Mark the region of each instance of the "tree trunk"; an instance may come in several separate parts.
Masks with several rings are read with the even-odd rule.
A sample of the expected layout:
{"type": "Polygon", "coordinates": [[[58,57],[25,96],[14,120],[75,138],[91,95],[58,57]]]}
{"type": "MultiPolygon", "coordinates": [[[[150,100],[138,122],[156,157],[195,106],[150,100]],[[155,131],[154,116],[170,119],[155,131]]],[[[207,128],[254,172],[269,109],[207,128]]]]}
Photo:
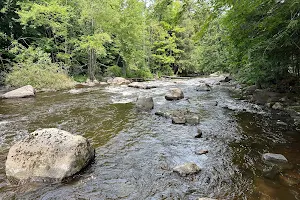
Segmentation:
{"type": "Polygon", "coordinates": [[[126,64],[124,60],[122,60],[122,73],[125,78],[126,76],[126,64]]]}
{"type": "Polygon", "coordinates": [[[90,80],[93,81],[95,80],[95,69],[96,61],[95,50],[92,48],[89,49],[88,58],[88,75],[90,80]]]}

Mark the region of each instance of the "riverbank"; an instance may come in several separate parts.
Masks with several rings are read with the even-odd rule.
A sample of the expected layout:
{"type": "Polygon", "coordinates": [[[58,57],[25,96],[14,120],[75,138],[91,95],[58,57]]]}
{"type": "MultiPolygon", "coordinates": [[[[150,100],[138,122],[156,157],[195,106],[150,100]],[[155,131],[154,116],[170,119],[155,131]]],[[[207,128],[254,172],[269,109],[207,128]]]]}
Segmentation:
{"type": "Polygon", "coordinates": [[[157,199],[197,199],[201,197],[209,197],[219,199],[262,199],[267,196],[272,199],[297,199],[300,192],[297,185],[286,186],[279,174],[271,180],[263,176],[263,171],[268,169],[261,157],[263,153],[271,152],[283,154],[293,166],[293,169],[283,172],[283,178],[298,173],[300,157],[299,150],[300,139],[298,131],[291,125],[291,118],[272,111],[264,106],[254,104],[248,101],[235,98],[234,93],[237,83],[233,82],[220,82],[221,77],[208,77],[183,80],[166,80],[143,82],[146,86],[156,86],[148,89],[129,87],[125,85],[112,85],[78,88],[82,92],[70,93],[70,90],[40,93],[34,98],[0,100],[0,129],[1,133],[0,138],[1,147],[0,152],[0,195],[2,199],[8,198],[23,199],[53,199],[65,196],[69,199],[157,199]],[[71,182],[51,185],[43,184],[10,185],[5,179],[4,165],[9,147],[18,140],[36,129],[50,127],[57,128],[81,135],[89,139],[96,150],[95,162],[87,169],[74,177],[71,182]],[[186,110],[199,115],[199,124],[194,125],[188,124],[184,125],[172,123],[172,119],[154,115],[159,111],[175,111],[186,110]],[[187,162],[194,162],[202,169],[198,174],[182,177],[173,172],[173,168],[187,162]],[[148,113],[135,110],[135,102],[138,96],[152,97],[154,102],[154,109],[148,113]],[[165,95],[169,89],[174,87],[181,88],[185,98],[177,101],[166,101],[165,95]],[[211,86],[211,90],[199,90],[207,85],[211,86]],[[202,131],[202,136],[197,138],[198,130],[202,131]],[[202,150],[207,150],[205,154],[197,154],[202,150]],[[278,120],[288,125],[277,124],[278,120]]]}

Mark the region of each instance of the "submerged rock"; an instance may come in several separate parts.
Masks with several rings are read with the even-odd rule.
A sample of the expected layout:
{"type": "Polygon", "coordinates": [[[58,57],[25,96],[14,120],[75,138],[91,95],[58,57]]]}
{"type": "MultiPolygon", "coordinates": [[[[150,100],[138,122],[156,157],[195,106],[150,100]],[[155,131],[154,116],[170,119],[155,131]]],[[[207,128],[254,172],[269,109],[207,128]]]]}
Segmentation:
{"type": "Polygon", "coordinates": [[[167,100],[179,100],[184,98],[184,95],[181,89],[179,88],[170,88],[168,92],[166,93],[165,98],[167,100]]]}
{"type": "Polygon", "coordinates": [[[283,105],[281,103],[277,102],[272,106],[273,109],[278,110],[282,110],[283,109],[283,105]]]}
{"type": "Polygon", "coordinates": [[[286,172],[288,173],[284,173],[279,176],[279,179],[280,183],[286,186],[292,186],[300,184],[300,176],[299,172],[286,172]]]}
{"type": "Polygon", "coordinates": [[[287,163],[288,161],[284,156],[280,154],[266,153],[262,155],[262,159],[265,161],[273,163],[287,163]]]}
{"type": "Polygon", "coordinates": [[[143,110],[148,111],[153,109],[154,107],[154,102],[152,97],[140,97],[137,99],[136,106],[139,110],[143,110]]]}
{"type": "Polygon", "coordinates": [[[6,99],[13,98],[19,98],[34,97],[35,95],[35,90],[31,85],[28,85],[24,86],[20,88],[13,90],[2,95],[2,98],[8,98],[6,99]]]}
{"type": "Polygon", "coordinates": [[[268,168],[263,170],[263,173],[262,173],[265,178],[271,179],[275,179],[276,176],[280,173],[282,169],[278,166],[276,165],[272,165],[272,166],[268,168]]]}
{"type": "Polygon", "coordinates": [[[198,165],[192,162],[187,162],[189,163],[185,163],[182,165],[177,166],[173,168],[173,171],[179,173],[179,175],[183,176],[187,176],[188,175],[197,173],[202,170],[197,166],[198,165]]]}
{"type": "Polygon", "coordinates": [[[280,121],[277,121],[276,123],[277,125],[288,126],[288,124],[284,122],[280,121]]]}
{"type": "Polygon", "coordinates": [[[6,176],[12,181],[48,181],[53,182],[60,181],[77,173],[86,166],[87,166],[94,157],[94,150],[88,141],[88,140],[81,136],[72,134],[68,132],[54,128],[47,129],[42,129],[31,133],[29,137],[23,139],[12,146],[9,151],[6,162],[6,176]]]}

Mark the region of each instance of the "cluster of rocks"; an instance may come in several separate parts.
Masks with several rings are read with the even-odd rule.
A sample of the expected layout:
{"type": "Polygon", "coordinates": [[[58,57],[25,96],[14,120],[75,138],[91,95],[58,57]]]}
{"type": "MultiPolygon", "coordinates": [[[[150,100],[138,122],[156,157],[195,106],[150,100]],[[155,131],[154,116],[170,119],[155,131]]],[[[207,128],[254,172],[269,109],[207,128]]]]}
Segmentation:
{"type": "Polygon", "coordinates": [[[284,104],[289,103],[290,103],[290,101],[284,94],[270,91],[263,89],[258,89],[256,85],[252,85],[252,86],[245,87],[239,90],[240,92],[241,98],[247,99],[251,102],[259,105],[263,105],[276,110],[283,110],[284,106],[284,104]]]}
{"type": "MultiPolygon", "coordinates": [[[[167,118],[172,119],[172,123],[177,124],[182,124],[197,125],[199,122],[199,115],[196,113],[190,112],[190,111],[186,109],[181,109],[183,110],[163,111],[159,111],[155,112],[155,115],[161,116],[167,118]]],[[[195,163],[191,162],[188,162],[181,165],[179,165],[173,168],[173,171],[178,173],[181,176],[187,176],[193,174],[195,174],[201,171],[200,167],[195,163]]],[[[153,98],[151,97],[139,97],[136,102],[136,108],[140,110],[147,111],[151,111],[154,107],[153,98]]],[[[174,101],[179,100],[184,98],[184,94],[182,90],[179,88],[170,88],[168,92],[165,95],[165,99],[169,101],[174,101]]],[[[208,151],[206,150],[201,150],[196,152],[195,153],[195,154],[200,155],[208,153],[208,151]]],[[[135,83],[130,86],[133,87],[145,88],[144,85],[135,83]]],[[[202,134],[201,130],[198,130],[198,132],[195,138],[199,138],[203,135],[202,134]]]]}
{"type": "Polygon", "coordinates": [[[266,90],[268,89],[259,89],[256,85],[252,85],[252,86],[241,87],[234,89],[234,91],[236,95],[239,99],[243,99],[247,100],[252,103],[259,105],[264,106],[280,113],[289,115],[294,121],[293,123],[296,128],[300,130],[300,108],[299,101],[298,97],[290,93],[282,93],[266,90]]]}
{"type": "Polygon", "coordinates": [[[184,124],[195,125],[199,124],[199,119],[200,121],[199,114],[195,113],[192,112],[186,109],[181,109],[183,110],[165,111],[159,111],[155,112],[155,115],[160,116],[167,118],[172,119],[172,123],[175,124],[184,124]]]}

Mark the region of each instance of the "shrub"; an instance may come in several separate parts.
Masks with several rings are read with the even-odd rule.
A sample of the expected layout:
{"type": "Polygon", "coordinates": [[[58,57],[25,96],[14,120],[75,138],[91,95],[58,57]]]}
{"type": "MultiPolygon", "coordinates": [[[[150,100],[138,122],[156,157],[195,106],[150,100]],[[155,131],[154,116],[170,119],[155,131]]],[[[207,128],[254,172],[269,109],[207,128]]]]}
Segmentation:
{"type": "Polygon", "coordinates": [[[127,70],[127,77],[130,78],[140,78],[149,79],[153,78],[153,76],[150,70],[148,69],[150,68],[142,68],[144,69],[131,70],[127,70]]]}
{"type": "Polygon", "coordinates": [[[67,74],[57,69],[59,68],[53,64],[52,66],[42,67],[40,65],[36,64],[28,65],[23,66],[25,65],[17,64],[19,65],[14,66],[13,71],[7,75],[6,79],[6,83],[12,86],[20,87],[26,85],[31,85],[36,89],[54,89],[56,90],[69,88],[73,86],[74,84],[72,80],[67,76],[67,74]]]}
{"type": "Polygon", "coordinates": [[[13,69],[6,77],[6,83],[12,86],[21,87],[19,86],[30,85],[37,89],[54,89],[58,90],[73,87],[74,83],[69,77],[64,69],[57,63],[52,63],[48,54],[44,52],[39,48],[35,49],[31,47],[27,48],[21,48],[23,49],[17,48],[18,54],[16,58],[17,63],[13,65],[13,69]]]}
{"type": "Polygon", "coordinates": [[[85,82],[87,79],[88,78],[87,75],[74,75],[73,77],[74,81],[81,83],[85,82]]]}
{"type": "Polygon", "coordinates": [[[111,76],[118,77],[122,76],[122,69],[119,67],[115,65],[113,66],[111,66],[106,69],[105,77],[106,76],[111,76]]]}

